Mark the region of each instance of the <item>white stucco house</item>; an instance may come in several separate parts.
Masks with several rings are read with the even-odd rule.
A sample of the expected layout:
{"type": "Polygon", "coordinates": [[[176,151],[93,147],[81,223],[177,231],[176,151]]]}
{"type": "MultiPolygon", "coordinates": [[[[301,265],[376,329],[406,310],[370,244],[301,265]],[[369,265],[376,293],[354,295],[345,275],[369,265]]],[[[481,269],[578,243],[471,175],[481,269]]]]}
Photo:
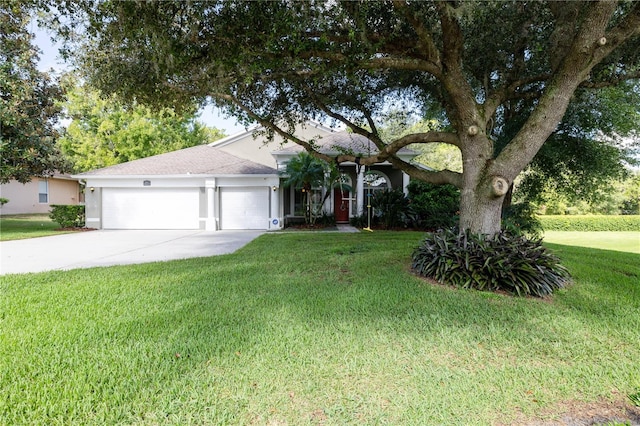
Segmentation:
{"type": "MultiPolygon", "coordinates": [[[[102,229],[173,229],[238,230],[244,229],[279,230],[291,219],[302,215],[302,193],[295,188],[286,188],[281,185],[282,178],[279,171],[284,169],[286,162],[303,149],[299,146],[279,138],[266,145],[264,138],[253,137],[258,128],[253,128],[206,145],[193,147],[95,170],[72,176],[85,184],[86,227],[102,229]]],[[[410,178],[386,162],[366,169],[345,162],[339,166],[344,181],[353,191],[336,190],[327,200],[324,210],[335,215],[338,222],[348,222],[351,217],[364,214],[365,194],[379,189],[406,188],[410,178]]],[[[331,155],[349,150],[365,154],[374,150],[367,139],[344,131],[337,132],[318,123],[309,123],[295,132],[299,137],[316,140],[322,151],[331,155]]],[[[404,149],[399,156],[410,161],[417,153],[404,149]]]]}

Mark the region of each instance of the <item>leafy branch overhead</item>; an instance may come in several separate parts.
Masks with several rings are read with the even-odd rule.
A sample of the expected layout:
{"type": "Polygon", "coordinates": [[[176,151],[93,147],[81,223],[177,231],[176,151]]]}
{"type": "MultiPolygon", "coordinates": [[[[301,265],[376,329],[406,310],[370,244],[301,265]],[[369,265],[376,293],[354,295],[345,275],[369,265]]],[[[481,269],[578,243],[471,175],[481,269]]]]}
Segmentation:
{"type": "MultiPolygon", "coordinates": [[[[187,105],[194,100],[204,102],[208,99],[245,122],[258,121],[272,134],[282,135],[305,147],[317,157],[333,161],[314,149],[314,142],[297,138],[293,131],[308,119],[332,121],[370,139],[378,149],[359,161],[365,165],[388,160],[416,179],[437,183],[450,183],[462,189],[460,226],[491,235],[499,230],[499,210],[507,189],[558,127],[577,90],[597,90],[639,77],[640,2],[442,2],[398,0],[362,2],[110,2],[71,4],[60,1],[59,9],[75,19],[71,25],[87,23],[88,42],[76,52],[76,61],[98,87],[155,104],[187,105]],[[464,171],[424,170],[397,158],[396,151],[410,144],[435,142],[451,144],[461,150],[464,171]],[[392,108],[438,118],[444,126],[442,130],[414,133],[392,140],[382,139],[379,118],[392,108]],[[513,111],[526,111],[526,116],[498,149],[494,138],[513,119],[513,111]]],[[[355,155],[343,154],[336,161],[355,161],[355,155]]]]}

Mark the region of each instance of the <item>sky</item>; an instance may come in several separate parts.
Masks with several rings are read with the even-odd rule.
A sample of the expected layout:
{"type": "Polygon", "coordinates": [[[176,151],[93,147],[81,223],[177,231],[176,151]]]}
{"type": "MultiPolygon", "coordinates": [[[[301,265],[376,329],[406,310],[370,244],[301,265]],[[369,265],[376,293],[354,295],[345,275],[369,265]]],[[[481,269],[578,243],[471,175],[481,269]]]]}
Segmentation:
{"type": "MultiPolygon", "coordinates": [[[[39,68],[42,72],[52,69],[59,72],[67,68],[66,64],[59,58],[58,51],[58,46],[53,43],[48,33],[40,28],[34,23],[31,30],[35,35],[34,43],[41,51],[40,55],[39,68]]],[[[201,115],[199,120],[208,126],[216,128],[223,131],[227,135],[232,135],[245,130],[244,126],[238,124],[236,120],[232,118],[225,118],[219,110],[211,106],[207,106],[200,111],[201,115]]]]}

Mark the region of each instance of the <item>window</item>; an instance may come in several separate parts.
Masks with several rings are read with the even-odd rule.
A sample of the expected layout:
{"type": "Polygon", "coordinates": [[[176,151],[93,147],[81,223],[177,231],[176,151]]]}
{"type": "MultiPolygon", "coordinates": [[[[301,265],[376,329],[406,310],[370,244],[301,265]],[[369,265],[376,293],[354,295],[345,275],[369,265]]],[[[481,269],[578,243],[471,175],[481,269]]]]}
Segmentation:
{"type": "Polygon", "coordinates": [[[48,181],[44,180],[40,180],[38,183],[39,192],[38,196],[39,198],[38,202],[44,204],[48,203],[48,181]]]}
{"type": "Polygon", "coordinates": [[[387,176],[383,173],[379,171],[375,170],[371,170],[366,173],[364,177],[364,186],[365,192],[373,194],[377,191],[382,191],[386,190],[391,189],[390,181],[387,176]]]}
{"type": "MultiPolygon", "coordinates": [[[[294,191],[294,216],[305,216],[307,209],[307,204],[306,192],[302,189],[297,189],[297,187],[294,191]]],[[[311,190],[311,208],[314,214],[319,214],[322,208],[321,202],[323,197],[322,196],[322,188],[315,188],[311,190]]]]}

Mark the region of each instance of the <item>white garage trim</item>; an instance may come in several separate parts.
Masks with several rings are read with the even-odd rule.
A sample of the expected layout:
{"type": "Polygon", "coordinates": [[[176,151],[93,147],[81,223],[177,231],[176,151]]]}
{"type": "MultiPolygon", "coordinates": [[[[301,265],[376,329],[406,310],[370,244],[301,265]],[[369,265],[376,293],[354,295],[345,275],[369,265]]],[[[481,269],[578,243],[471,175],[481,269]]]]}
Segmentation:
{"type": "Polygon", "coordinates": [[[102,188],[102,229],[199,229],[199,188],[154,188],[102,188]]]}
{"type": "Polygon", "coordinates": [[[242,229],[263,230],[269,229],[270,209],[269,199],[271,189],[268,187],[220,187],[220,228],[224,230],[242,229]]]}

